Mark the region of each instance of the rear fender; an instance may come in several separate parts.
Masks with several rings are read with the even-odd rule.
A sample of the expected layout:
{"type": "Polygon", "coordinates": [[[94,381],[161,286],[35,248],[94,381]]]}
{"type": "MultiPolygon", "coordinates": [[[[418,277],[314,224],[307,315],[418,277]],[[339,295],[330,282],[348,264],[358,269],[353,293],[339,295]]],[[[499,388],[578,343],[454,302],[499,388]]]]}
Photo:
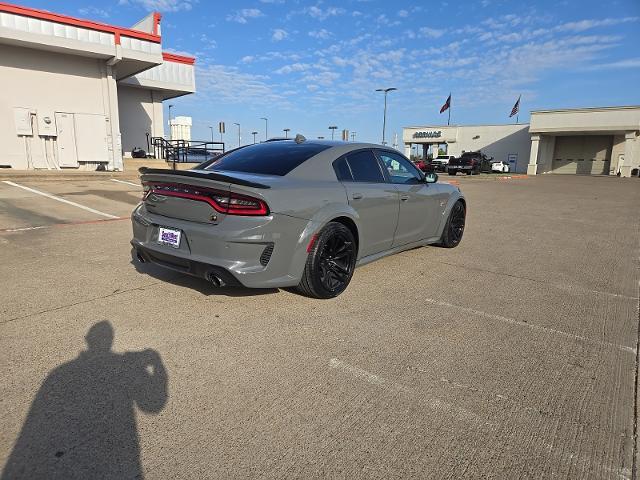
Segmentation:
{"type": "Polygon", "coordinates": [[[462,199],[465,204],[466,209],[466,200],[462,193],[459,190],[455,189],[450,195],[446,206],[442,214],[442,218],[438,232],[438,237],[441,237],[448,219],[450,213],[453,206],[458,200],[462,199]]]}
{"type": "MultiPolygon", "coordinates": [[[[293,255],[290,273],[297,278],[302,278],[303,273],[308,256],[308,249],[314,236],[328,223],[334,219],[340,217],[346,217],[353,221],[358,231],[361,231],[360,226],[360,219],[356,211],[347,204],[341,203],[333,203],[325,205],[313,215],[299,236],[295,251],[293,255]]],[[[360,244],[364,239],[360,238],[360,244]]]]}

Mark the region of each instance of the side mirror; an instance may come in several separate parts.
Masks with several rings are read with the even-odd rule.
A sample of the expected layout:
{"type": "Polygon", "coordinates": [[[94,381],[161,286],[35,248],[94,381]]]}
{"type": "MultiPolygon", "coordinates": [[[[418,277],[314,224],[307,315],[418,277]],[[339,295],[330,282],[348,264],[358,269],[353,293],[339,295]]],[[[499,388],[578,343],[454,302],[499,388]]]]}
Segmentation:
{"type": "Polygon", "coordinates": [[[428,183],[435,183],[438,181],[438,177],[437,173],[433,172],[432,172],[425,174],[425,182],[428,183]]]}

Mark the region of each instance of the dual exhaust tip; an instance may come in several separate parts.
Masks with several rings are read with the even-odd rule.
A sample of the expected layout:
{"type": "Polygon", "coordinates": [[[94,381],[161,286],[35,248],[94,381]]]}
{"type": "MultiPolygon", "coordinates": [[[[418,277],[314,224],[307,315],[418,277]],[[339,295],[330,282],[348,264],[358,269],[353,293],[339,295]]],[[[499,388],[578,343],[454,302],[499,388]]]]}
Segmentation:
{"type": "MultiPolygon", "coordinates": [[[[213,272],[209,272],[205,275],[205,279],[215,287],[218,288],[224,287],[227,285],[225,281],[213,272]]],[[[137,260],[142,264],[147,263],[147,261],[139,250],[136,249],[135,255],[137,260]]]]}

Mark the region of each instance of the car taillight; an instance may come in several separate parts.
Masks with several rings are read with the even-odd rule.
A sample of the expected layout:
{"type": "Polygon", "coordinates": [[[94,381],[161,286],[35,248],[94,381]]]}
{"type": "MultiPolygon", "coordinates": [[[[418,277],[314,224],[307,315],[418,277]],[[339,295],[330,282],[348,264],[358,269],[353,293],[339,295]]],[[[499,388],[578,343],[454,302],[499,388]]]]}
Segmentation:
{"type": "Polygon", "coordinates": [[[180,184],[151,184],[148,191],[145,195],[145,199],[151,193],[155,193],[159,195],[176,197],[181,198],[208,203],[213,209],[220,213],[231,215],[256,216],[264,216],[269,214],[269,209],[266,203],[261,199],[231,192],[180,184]]]}

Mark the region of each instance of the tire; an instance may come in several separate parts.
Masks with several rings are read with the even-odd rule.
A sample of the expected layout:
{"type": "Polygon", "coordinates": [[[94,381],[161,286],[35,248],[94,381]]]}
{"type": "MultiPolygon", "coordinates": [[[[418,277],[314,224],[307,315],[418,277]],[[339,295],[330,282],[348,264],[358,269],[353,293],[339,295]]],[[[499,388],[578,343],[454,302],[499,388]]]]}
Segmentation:
{"type": "Polygon", "coordinates": [[[333,298],[339,295],[346,289],[350,282],[354,271],[357,255],[356,241],[351,231],[341,223],[335,222],[330,222],[319,232],[308,256],[302,278],[297,288],[299,292],[309,297],[323,299],[333,298]]]}
{"type": "Polygon", "coordinates": [[[466,214],[466,209],[464,203],[459,200],[454,205],[451,210],[441,237],[440,241],[438,245],[445,248],[454,248],[458,246],[463,236],[465,226],[466,214]]]}
{"type": "Polygon", "coordinates": [[[456,171],[448,171],[448,175],[453,176],[457,175],[456,174],[456,171]]]}

